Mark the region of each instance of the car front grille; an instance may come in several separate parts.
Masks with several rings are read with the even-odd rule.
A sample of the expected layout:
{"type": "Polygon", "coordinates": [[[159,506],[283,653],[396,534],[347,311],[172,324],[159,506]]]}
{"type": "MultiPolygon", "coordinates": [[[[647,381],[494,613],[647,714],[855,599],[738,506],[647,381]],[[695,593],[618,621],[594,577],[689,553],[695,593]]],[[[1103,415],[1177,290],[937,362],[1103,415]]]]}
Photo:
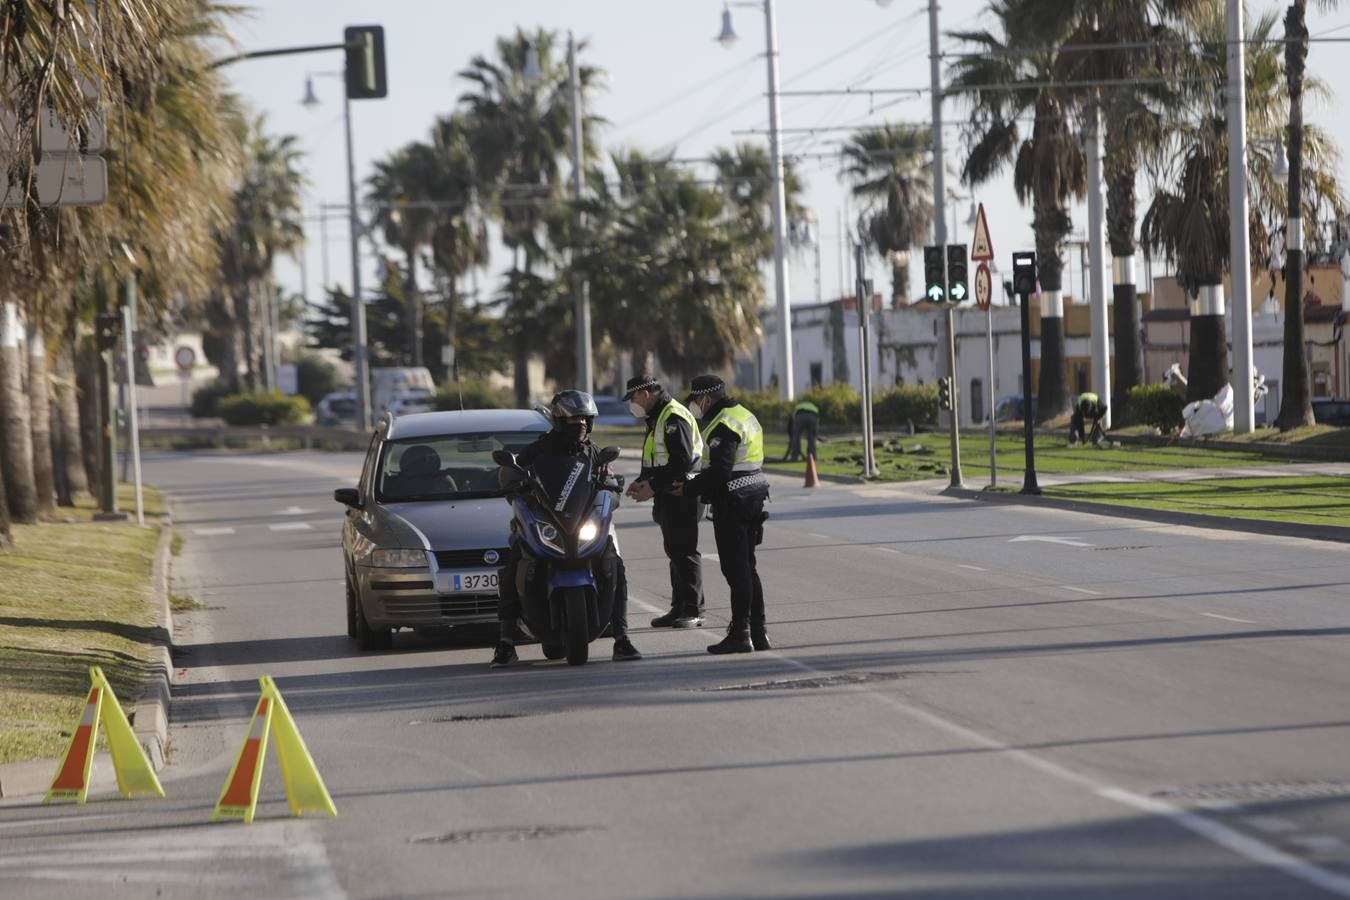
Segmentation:
{"type": "Polygon", "coordinates": [[[508,548],[496,548],[495,551],[498,555],[499,563],[487,563],[484,558],[489,551],[485,548],[481,549],[435,551],[436,562],[440,568],[494,568],[500,564],[500,560],[505,558],[508,548]]]}
{"type": "Polygon", "coordinates": [[[499,599],[495,596],[458,595],[453,597],[385,598],[383,602],[387,615],[393,620],[416,620],[425,624],[432,619],[452,620],[460,617],[496,616],[499,599]]]}

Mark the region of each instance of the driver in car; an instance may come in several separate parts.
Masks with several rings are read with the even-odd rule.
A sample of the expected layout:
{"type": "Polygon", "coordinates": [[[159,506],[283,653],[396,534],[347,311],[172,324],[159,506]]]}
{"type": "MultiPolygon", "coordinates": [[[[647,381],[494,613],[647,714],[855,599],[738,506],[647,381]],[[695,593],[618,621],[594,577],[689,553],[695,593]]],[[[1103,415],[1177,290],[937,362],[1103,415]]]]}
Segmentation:
{"type": "MultiPolygon", "coordinates": [[[[591,394],[569,388],[556,394],[548,407],[553,428],[517,453],[517,464],[528,470],[542,457],[588,455],[594,470],[599,470],[604,477],[609,475],[608,468],[599,462],[599,450],[589,438],[598,410],[591,394]]],[[[522,552],[520,542],[513,537],[511,547],[499,573],[499,599],[498,610],[500,637],[491,662],[491,668],[508,666],[519,660],[514,645],[518,634],[517,622],[520,616],[520,592],[525,589],[531,574],[531,561],[522,552]]],[[[619,661],[642,659],[627,634],[627,581],[623,564],[612,533],[604,553],[594,571],[598,590],[604,595],[612,592],[611,632],[614,639],[612,660],[619,661]]]]}

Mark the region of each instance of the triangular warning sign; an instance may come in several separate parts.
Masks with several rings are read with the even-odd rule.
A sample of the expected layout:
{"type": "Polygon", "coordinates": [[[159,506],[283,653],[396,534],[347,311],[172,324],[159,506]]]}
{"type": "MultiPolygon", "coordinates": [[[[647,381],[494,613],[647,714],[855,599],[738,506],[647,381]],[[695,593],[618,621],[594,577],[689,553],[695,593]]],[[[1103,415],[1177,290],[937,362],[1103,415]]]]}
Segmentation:
{"type": "Polygon", "coordinates": [[[125,798],[137,793],[151,793],[163,798],[164,792],[144,751],[131,728],[109,683],[99,667],[90,667],[91,686],[81,716],[74,729],[70,743],[43,803],[71,801],[84,805],[89,789],[92,763],[100,722],[107,734],[119,790],[125,798]]]}
{"type": "Polygon", "coordinates": [[[991,261],[994,257],[991,240],[982,202],[977,208],[977,216],[974,234],[971,246],[970,259],[974,261],[991,261]]]}

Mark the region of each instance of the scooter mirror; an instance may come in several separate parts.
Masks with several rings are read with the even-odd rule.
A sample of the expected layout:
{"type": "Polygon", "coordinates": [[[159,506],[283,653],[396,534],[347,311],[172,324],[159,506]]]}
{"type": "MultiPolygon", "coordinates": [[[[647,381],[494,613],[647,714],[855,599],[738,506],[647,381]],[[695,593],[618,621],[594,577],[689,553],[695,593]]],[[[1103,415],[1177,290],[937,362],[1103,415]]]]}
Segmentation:
{"type": "Polygon", "coordinates": [[[620,448],[616,447],[606,447],[599,452],[598,459],[601,464],[607,464],[619,458],[620,454],[620,448]]]}
{"type": "Polygon", "coordinates": [[[492,452],[492,460],[500,466],[515,466],[515,456],[510,452],[503,449],[499,449],[492,452]]]}

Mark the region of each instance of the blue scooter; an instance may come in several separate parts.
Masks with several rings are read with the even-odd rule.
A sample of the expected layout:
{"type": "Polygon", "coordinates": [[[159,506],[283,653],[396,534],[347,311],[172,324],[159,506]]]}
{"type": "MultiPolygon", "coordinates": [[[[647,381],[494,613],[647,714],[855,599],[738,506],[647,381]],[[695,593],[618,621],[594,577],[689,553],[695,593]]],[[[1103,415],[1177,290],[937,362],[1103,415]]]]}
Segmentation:
{"type": "MultiPolygon", "coordinates": [[[[623,477],[601,478],[593,469],[588,455],[550,457],[537,461],[530,472],[520,466],[510,451],[496,450],[492,459],[501,467],[500,482],[513,509],[512,538],[520,543],[526,555],[547,566],[547,578],[530,578],[520,598],[525,628],[541,642],[546,659],[566,658],[572,666],[586,663],[590,642],[600,637],[610,623],[613,597],[602,598],[592,567],[605,555],[610,539],[613,513],[623,488],[623,477]]],[[[598,461],[603,466],[619,457],[619,449],[613,447],[600,450],[598,461]]]]}

